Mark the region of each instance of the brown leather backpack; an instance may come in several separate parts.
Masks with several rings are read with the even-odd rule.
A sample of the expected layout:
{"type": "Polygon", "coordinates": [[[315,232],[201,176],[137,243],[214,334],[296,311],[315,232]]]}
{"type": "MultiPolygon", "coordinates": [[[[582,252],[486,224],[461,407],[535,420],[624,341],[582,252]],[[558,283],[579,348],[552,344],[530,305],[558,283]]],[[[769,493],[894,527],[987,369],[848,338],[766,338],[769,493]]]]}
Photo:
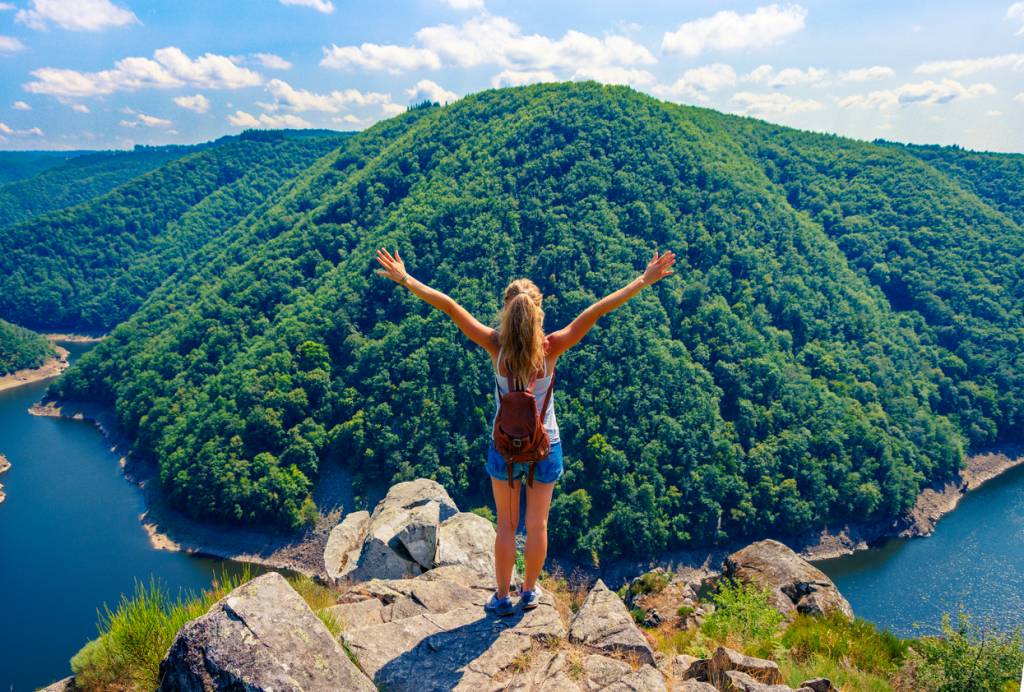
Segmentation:
{"type": "Polygon", "coordinates": [[[525,387],[516,390],[514,385],[520,382],[509,377],[509,392],[501,394],[495,377],[496,390],[499,394],[499,406],[494,425],[493,436],[495,449],[506,459],[509,485],[513,484],[512,473],[514,463],[525,463],[529,465],[527,484],[532,486],[536,462],[548,457],[551,445],[549,436],[543,424],[543,419],[549,403],[554,381],[554,369],[552,369],[552,378],[539,413],[537,409],[533,389],[537,377],[535,372],[525,387]]]}

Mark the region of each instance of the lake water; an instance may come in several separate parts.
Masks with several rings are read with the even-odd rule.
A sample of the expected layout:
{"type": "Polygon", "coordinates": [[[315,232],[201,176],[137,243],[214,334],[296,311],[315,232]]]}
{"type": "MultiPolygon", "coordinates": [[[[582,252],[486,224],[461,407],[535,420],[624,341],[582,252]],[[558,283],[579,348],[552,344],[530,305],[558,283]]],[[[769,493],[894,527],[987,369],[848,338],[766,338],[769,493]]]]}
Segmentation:
{"type": "MultiPolygon", "coordinates": [[[[121,476],[117,455],[109,451],[101,434],[89,423],[28,415],[27,408],[43,396],[48,383],[42,382],[0,392],[0,451],[10,459],[12,469],[0,477],[8,498],[0,507],[0,690],[31,690],[70,674],[69,659],[87,640],[96,637],[97,610],[105,603],[113,606],[123,593],[132,592],[135,579],[146,581],[154,574],[175,593],[181,588],[197,590],[208,586],[215,571],[219,574],[222,565],[237,571],[238,565],[179,553],[153,550],[138,519],[144,508],[142,494],[121,476]]],[[[65,344],[73,359],[91,347],[83,344],[65,344]]]]}
{"type": "MultiPolygon", "coordinates": [[[[32,416],[26,410],[45,393],[46,382],[0,392],[0,451],[10,459],[13,468],[0,478],[9,498],[0,507],[0,690],[30,690],[69,674],[69,658],[96,633],[97,609],[105,603],[112,605],[138,581],[157,577],[172,590],[204,588],[221,566],[237,570],[238,564],[152,549],[138,519],[144,508],[141,493],[121,476],[117,456],[109,451],[101,434],[90,423],[32,416]]],[[[969,611],[1007,629],[1024,620],[1024,466],[992,482],[966,497],[957,510],[940,521],[934,536],[926,539],[889,541],[881,548],[817,564],[833,578],[858,614],[906,636],[936,629],[943,612],[953,612],[963,602],[969,611]]],[[[68,344],[73,360],[90,346],[68,344]]]]}
{"type": "Polygon", "coordinates": [[[918,539],[892,539],[875,549],[815,564],[832,578],[858,615],[888,627],[903,636],[935,632],[943,613],[950,613],[955,623],[958,606],[962,604],[973,617],[1004,630],[1024,625],[1024,467],[1018,467],[965,496],[956,510],[942,518],[932,536],[918,539]]]}

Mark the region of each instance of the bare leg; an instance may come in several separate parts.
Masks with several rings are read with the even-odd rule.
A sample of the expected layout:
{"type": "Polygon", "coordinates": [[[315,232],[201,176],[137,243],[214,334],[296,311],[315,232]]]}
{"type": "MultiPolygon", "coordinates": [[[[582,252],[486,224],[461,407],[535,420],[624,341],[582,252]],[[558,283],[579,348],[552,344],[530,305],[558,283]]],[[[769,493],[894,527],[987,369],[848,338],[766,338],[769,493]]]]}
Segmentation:
{"type": "Polygon", "coordinates": [[[546,559],[547,545],[547,521],[555,483],[545,483],[534,481],[532,487],[527,484],[526,497],[527,504],[526,513],[526,523],[527,537],[525,553],[525,572],[523,582],[523,589],[528,591],[533,589],[546,559]]]}
{"type": "Polygon", "coordinates": [[[492,489],[495,501],[497,522],[495,545],[495,572],[497,597],[502,598],[509,594],[511,577],[515,562],[516,549],[515,536],[519,521],[519,504],[521,481],[516,479],[510,489],[507,480],[499,480],[491,477],[492,489]]]}

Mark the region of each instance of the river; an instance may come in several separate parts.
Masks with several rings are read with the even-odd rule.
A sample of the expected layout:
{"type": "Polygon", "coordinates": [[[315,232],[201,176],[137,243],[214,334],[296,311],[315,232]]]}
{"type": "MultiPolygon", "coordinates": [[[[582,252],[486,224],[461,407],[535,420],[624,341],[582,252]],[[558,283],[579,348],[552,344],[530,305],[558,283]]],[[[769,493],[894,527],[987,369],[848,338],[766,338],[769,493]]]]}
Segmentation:
{"type": "MultiPolygon", "coordinates": [[[[48,383],[42,382],[0,392],[0,451],[10,459],[13,468],[0,478],[9,498],[0,508],[0,690],[29,690],[69,674],[69,658],[96,633],[97,607],[115,604],[123,593],[131,592],[135,581],[157,576],[171,591],[204,588],[221,566],[237,571],[239,564],[153,549],[138,519],[144,508],[142,494],[122,477],[116,456],[93,425],[78,421],[31,416],[26,409],[43,395],[48,383]]],[[[932,538],[890,541],[877,549],[817,564],[832,577],[858,614],[905,636],[936,631],[942,612],[955,612],[959,602],[974,614],[1006,629],[1024,620],[1024,469],[1019,467],[968,495],[954,512],[943,518],[932,538]]],[[[91,346],[67,344],[72,361],[91,346]]]]}
{"type": "MultiPolygon", "coordinates": [[[[0,478],[8,497],[0,509],[0,690],[28,691],[70,674],[69,659],[88,640],[97,636],[97,611],[104,603],[114,606],[122,594],[132,592],[135,581],[157,576],[171,591],[205,588],[222,566],[234,572],[240,565],[181,553],[153,550],[138,518],[144,510],[142,494],[122,477],[117,456],[109,450],[100,432],[90,423],[29,415],[26,409],[44,395],[48,382],[39,382],[0,392],[0,452],[7,456],[13,467],[0,478]]],[[[90,344],[64,344],[73,360],[90,348],[90,344]]]]}

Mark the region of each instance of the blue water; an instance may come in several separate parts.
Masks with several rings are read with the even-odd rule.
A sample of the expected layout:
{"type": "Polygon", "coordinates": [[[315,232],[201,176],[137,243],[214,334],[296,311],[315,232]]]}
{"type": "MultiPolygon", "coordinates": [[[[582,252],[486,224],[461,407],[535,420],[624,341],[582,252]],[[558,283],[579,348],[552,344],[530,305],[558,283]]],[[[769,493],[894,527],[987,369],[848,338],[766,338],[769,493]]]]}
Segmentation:
{"type": "MultiPolygon", "coordinates": [[[[155,574],[176,594],[179,588],[197,589],[209,586],[211,577],[225,562],[152,549],[138,518],[144,509],[141,493],[121,475],[117,455],[109,451],[101,434],[90,423],[32,416],[26,409],[41,398],[48,383],[36,383],[0,393],[0,451],[9,458],[13,468],[0,478],[8,498],[0,507],[0,690],[31,690],[70,674],[69,659],[87,640],[96,636],[97,609],[105,603],[115,605],[122,593],[132,592],[135,579],[147,581],[155,574]]],[[[90,346],[65,344],[75,358],[90,346]]]]}
{"type": "Polygon", "coordinates": [[[926,538],[889,540],[879,548],[815,564],[831,577],[850,602],[856,614],[888,628],[902,636],[937,632],[943,613],[949,613],[955,624],[957,611],[961,604],[969,614],[980,622],[1005,631],[1024,625],[1024,467],[1018,467],[965,496],[956,510],[942,518],[932,536],[926,538]]]}

